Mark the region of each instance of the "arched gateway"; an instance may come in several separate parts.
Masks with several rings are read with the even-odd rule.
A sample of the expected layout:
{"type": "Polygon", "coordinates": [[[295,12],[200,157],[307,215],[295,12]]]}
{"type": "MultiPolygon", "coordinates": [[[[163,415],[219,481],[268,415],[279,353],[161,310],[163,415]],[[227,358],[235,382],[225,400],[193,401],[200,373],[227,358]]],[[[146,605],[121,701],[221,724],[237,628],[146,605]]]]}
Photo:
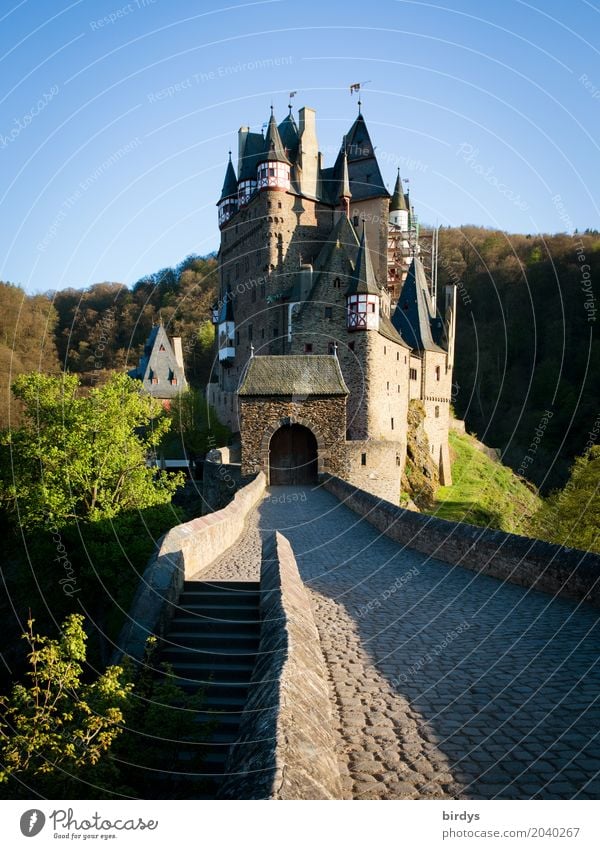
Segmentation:
{"type": "Polygon", "coordinates": [[[278,428],[271,437],[269,448],[269,485],[297,485],[312,484],[317,482],[318,465],[318,448],[316,438],[308,428],[299,424],[285,424],[278,428]]]}

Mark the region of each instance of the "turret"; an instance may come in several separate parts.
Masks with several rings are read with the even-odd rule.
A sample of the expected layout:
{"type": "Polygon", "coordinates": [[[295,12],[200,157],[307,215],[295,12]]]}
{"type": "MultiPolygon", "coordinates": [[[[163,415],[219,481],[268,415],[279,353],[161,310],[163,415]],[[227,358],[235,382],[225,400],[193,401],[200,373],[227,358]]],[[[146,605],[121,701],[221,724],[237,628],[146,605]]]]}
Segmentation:
{"type": "Polygon", "coordinates": [[[400,175],[400,170],[398,169],[397,178],[392,199],[390,203],[389,221],[391,225],[398,226],[402,232],[407,232],[409,228],[409,209],[406,196],[403,189],[402,181],[400,175]]]}
{"type": "Polygon", "coordinates": [[[218,347],[219,361],[222,365],[227,366],[231,365],[235,357],[235,326],[233,308],[233,296],[229,286],[220,309],[218,329],[218,347]]]}
{"type": "Polygon", "coordinates": [[[358,253],[354,272],[346,294],[347,310],[347,327],[348,331],[367,330],[379,330],[381,292],[376,280],[367,241],[366,228],[363,226],[363,232],[358,253]]]}
{"type": "Polygon", "coordinates": [[[271,114],[265,139],[265,149],[262,157],[258,160],[257,177],[257,189],[280,189],[288,191],[290,187],[290,172],[291,164],[285,152],[274,116],[272,107],[271,114]]]}
{"type": "Polygon", "coordinates": [[[219,226],[221,227],[234,215],[238,208],[238,183],[234,168],[231,159],[231,150],[229,153],[229,159],[220,199],[217,205],[218,209],[219,226]]]}

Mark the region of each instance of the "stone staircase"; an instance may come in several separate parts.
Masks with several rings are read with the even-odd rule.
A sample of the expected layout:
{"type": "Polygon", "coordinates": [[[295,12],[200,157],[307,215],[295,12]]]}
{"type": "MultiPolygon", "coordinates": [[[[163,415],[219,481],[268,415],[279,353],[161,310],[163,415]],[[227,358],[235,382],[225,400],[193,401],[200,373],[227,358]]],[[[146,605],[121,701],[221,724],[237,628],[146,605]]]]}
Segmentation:
{"type": "Polygon", "coordinates": [[[182,798],[214,798],[223,779],[226,760],[232,743],[236,741],[259,646],[260,635],[259,582],[208,582],[192,581],[186,582],[163,645],[160,660],[170,665],[175,676],[174,682],[188,694],[203,692],[200,708],[194,717],[195,722],[206,727],[207,735],[202,743],[179,744],[178,761],[181,765],[178,775],[165,778],[182,798]]]}

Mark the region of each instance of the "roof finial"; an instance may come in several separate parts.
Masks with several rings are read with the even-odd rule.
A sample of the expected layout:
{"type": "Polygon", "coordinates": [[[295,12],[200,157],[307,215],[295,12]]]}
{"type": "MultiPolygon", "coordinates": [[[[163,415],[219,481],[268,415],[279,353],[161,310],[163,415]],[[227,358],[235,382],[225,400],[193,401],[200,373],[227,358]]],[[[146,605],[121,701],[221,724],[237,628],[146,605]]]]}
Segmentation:
{"type": "Polygon", "coordinates": [[[275,116],[274,115],[274,107],[272,102],[270,108],[271,113],[271,117],[275,116]]]}
{"type": "Polygon", "coordinates": [[[232,152],[230,149],[228,152],[229,157],[229,161],[231,162],[232,152]]]}
{"type": "Polygon", "coordinates": [[[359,96],[358,103],[358,114],[361,115],[361,111],[362,101],[359,96]]]}
{"type": "Polygon", "coordinates": [[[338,347],[337,342],[334,341],[333,348],[333,354],[336,359],[337,359],[337,357],[338,347]]]}

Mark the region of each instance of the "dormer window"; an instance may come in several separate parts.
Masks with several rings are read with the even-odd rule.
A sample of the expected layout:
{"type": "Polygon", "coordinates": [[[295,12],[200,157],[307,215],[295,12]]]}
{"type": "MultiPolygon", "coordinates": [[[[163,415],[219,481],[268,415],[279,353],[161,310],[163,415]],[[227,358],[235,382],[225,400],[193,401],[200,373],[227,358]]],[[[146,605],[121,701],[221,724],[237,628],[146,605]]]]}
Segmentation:
{"type": "Polygon", "coordinates": [[[163,344],[161,344],[159,348],[159,352],[165,352],[165,348],[163,344]]]}

